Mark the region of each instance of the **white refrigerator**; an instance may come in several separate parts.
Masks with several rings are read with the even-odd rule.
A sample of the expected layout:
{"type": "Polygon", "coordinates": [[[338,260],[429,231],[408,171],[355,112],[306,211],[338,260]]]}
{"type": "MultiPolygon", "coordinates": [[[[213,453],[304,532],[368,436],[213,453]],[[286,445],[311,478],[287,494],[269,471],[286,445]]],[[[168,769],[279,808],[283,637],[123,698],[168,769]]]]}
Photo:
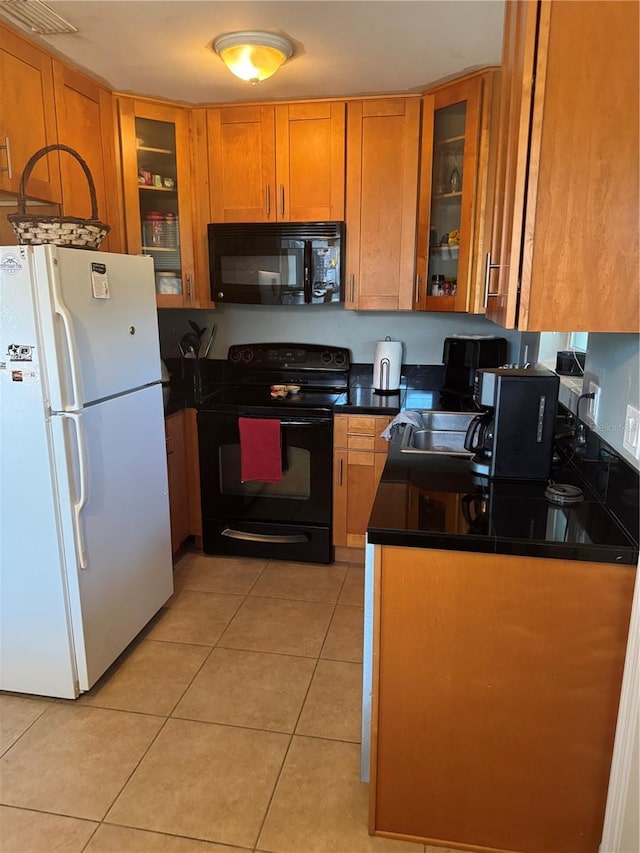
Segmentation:
{"type": "Polygon", "coordinates": [[[151,258],[46,246],[0,246],[0,690],[74,698],[91,687],[168,599],[173,587],[163,402],[153,266],[151,258]]]}

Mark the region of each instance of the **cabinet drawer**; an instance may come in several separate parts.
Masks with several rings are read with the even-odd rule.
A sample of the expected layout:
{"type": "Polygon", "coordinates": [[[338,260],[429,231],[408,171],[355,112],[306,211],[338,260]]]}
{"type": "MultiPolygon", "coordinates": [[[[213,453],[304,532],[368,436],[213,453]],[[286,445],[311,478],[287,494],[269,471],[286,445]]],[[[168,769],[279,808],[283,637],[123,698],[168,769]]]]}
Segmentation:
{"type": "Polygon", "coordinates": [[[387,451],[387,441],[379,436],[392,419],[388,416],[348,415],[336,415],[334,421],[334,448],[341,448],[359,450],[387,451]]]}

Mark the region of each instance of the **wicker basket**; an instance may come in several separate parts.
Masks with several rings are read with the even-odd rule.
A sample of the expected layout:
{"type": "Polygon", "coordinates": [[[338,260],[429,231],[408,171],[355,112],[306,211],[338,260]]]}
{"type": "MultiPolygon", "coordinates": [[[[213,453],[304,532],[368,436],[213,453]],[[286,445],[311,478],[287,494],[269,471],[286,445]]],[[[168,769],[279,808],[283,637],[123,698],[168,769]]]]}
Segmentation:
{"type": "Polygon", "coordinates": [[[35,152],[26,164],[20,181],[18,197],[18,212],[7,216],[17,236],[19,244],[26,245],[50,244],[81,249],[97,249],[110,229],[109,225],[98,220],[98,215],[95,185],[90,171],[86,163],[74,149],[62,144],[54,144],[42,148],[35,152]],[[27,213],[26,202],[26,184],[37,161],[43,156],[55,150],[65,151],[77,159],[87,178],[91,203],[91,219],[63,216],[31,215],[27,213]]]}

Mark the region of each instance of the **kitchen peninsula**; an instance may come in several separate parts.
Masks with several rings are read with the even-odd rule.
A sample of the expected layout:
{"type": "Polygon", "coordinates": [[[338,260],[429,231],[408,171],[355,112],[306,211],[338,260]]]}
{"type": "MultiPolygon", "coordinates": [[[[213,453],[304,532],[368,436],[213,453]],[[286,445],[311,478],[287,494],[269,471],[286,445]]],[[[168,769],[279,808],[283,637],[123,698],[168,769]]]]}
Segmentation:
{"type": "Polygon", "coordinates": [[[545,483],[478,481],[469,471],[469,460],[450,456],[403,457],[393,441],[368,526],[365,608],[365,660],[363,710],[363,776],[371,781],[370,830],[376,834],[481,850],[552,850],[565,853],[596,850],[600,841],[638,554],[637,507],[629,506],[638,475],[598,446],[592,460],[574,466],[567,453],[554,464],[553,479],[582,486],[586,500],[574,507],[556,507],[544,498],[545,483]],[[619,478],[604,503],[594,465],[619,478]]]}

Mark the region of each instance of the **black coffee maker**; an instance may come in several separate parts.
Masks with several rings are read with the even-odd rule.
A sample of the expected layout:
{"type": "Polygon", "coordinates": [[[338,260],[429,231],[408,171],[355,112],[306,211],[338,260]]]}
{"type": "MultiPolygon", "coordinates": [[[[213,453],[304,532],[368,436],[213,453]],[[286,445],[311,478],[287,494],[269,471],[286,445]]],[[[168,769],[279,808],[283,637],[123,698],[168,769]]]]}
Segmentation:
{"type": "Polygon", "coordinates": [[[559,388],[559,377],[547,368],[533,367],[529,368],[482,368],[477,371],[474,390],[474,401],[484,411],[471,420],[465,439],[465,448],[475,453],[471,461],[471,470],[478,474],[500,479],[548,480],[551,472],[555,427],[555,418],[559,388]]]}
{"type": "Polygon", "coordinates": [[[455,336],[445,338],[442,359],[445,366],[442,389],[443,393],[472,399],[476,372],[479,368],[503,366],[507,361],[507,340],[501,337],[485,336],[455,336]]]}

